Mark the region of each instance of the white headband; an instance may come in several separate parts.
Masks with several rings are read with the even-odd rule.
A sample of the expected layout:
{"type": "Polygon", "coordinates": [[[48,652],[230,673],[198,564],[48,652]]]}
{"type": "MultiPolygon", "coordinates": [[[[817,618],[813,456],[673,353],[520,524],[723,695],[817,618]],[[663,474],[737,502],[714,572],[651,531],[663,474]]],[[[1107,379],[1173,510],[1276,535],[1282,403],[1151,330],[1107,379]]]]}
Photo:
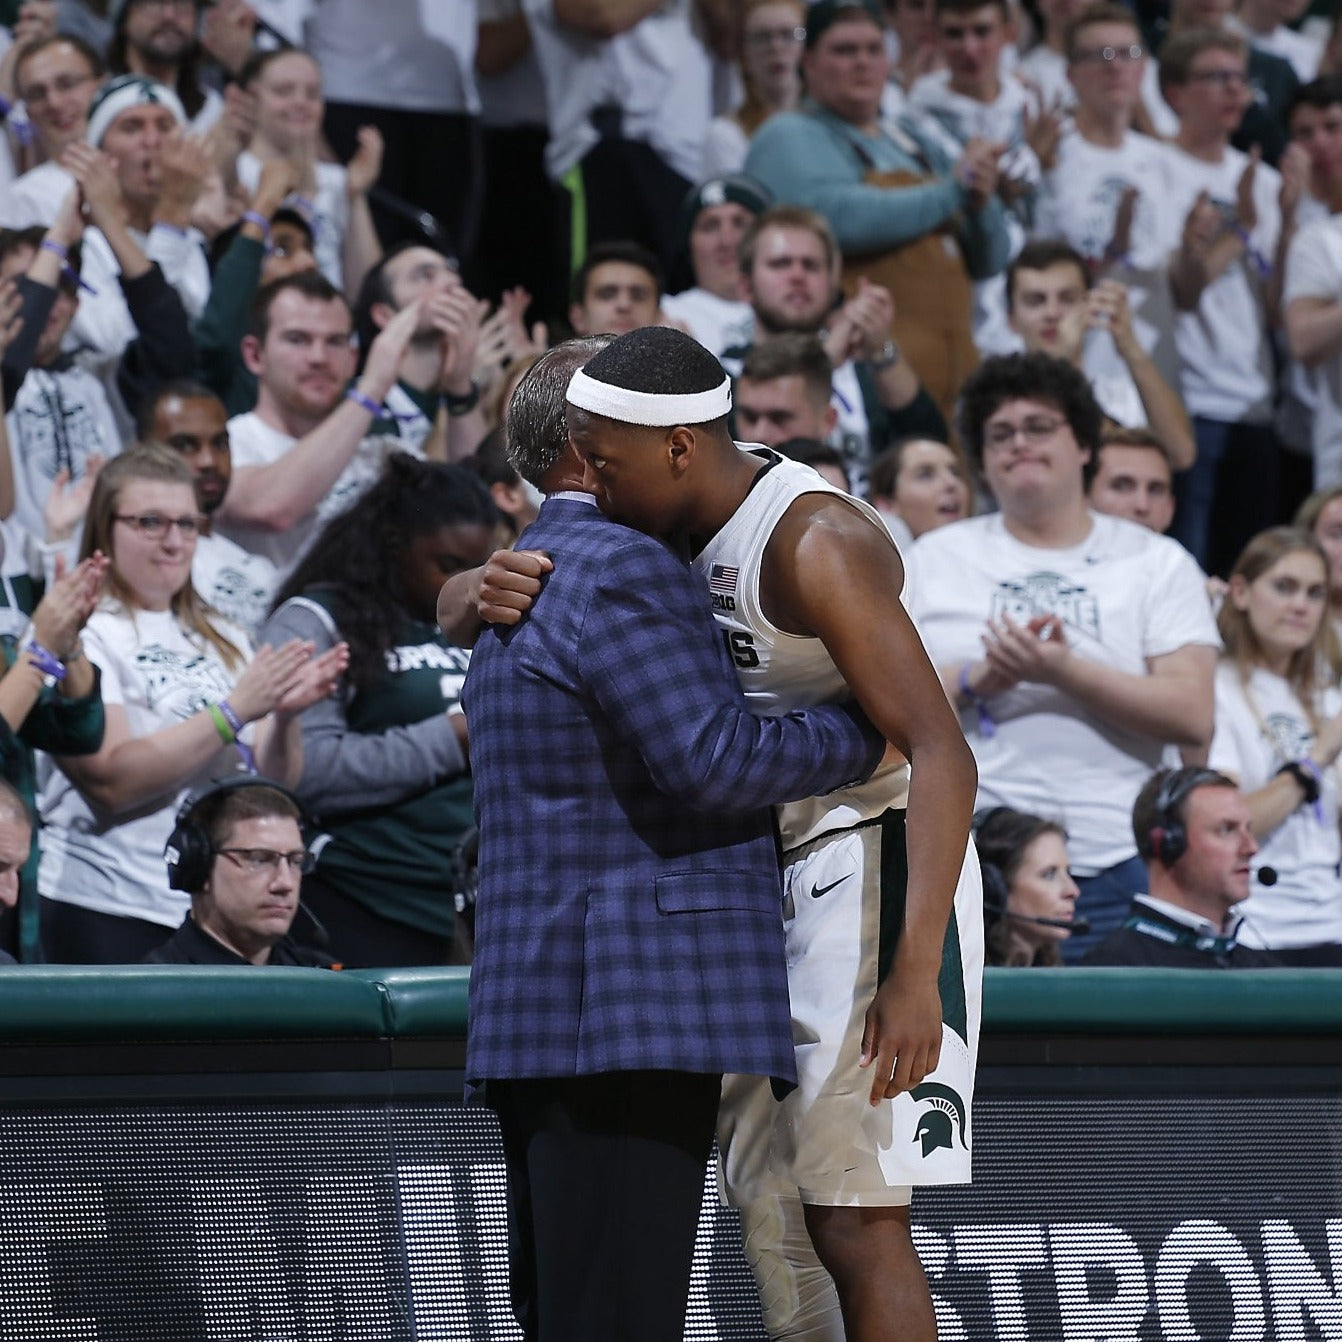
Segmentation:
{"type": "Polygon", "coordinates": [[[720,385],[708,391],[685,394],[640,392],[601,382],[587,375],[583,369],[577,369],[568,385],[567,401],[577,407],[624,423],[652,427],[666,427],[708,423],[726,416],[732,406],[730,378],[725,376],[720,385]]]}
{"type": "Polygon", "coordinates": [[[112,122],[125,111],[141,106],[162,106],[167,108],[181,127],[189,121],[177,94],[167,86],[145,78],[123,77],[124,82],[117,86],[109,86],[100,100],[96,100],[89,118],[86,136],[89,143],[99,147],[112,122]]]}

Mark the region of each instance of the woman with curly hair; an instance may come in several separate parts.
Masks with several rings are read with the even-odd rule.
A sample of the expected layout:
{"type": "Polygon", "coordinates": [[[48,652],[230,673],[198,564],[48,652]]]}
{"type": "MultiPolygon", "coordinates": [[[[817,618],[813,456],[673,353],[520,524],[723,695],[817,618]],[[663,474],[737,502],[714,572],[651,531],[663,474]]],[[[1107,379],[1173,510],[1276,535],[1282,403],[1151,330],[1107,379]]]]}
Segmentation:
{"type": "Polygon", "coordinates": [[[453,957],[454,909],[446,883],[454,847],[472,823],[472,790],[459,697],[470,653],[445,639],[435,621],[438,590],[450,574],[481,565],[493,550],[499,515],[483,482],[462,468],[395,454],[377,484],[329,524],[280,591],[260,639],[275,644],[299,636],[324,649],[344,639],[351,649],[348,676],[338,695],[311,707],[302,718],[305,767],[297,794],[324,831],[314,844],[316,868],[304,881],[304,901],[326,927],[335,957],[348,966],[382,967],[447,963],[453,957]]]}

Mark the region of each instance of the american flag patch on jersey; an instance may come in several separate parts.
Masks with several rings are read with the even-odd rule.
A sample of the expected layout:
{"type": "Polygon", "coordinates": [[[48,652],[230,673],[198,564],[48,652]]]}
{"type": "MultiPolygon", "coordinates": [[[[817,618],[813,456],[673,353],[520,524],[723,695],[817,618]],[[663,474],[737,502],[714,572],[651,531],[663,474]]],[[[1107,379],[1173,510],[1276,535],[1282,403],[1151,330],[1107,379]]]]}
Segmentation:
{"type": "Polygon", "coordinates": [[[727,566],[715,563],[710,566],[709,587],[712,592],[730,595],[735,593],[739,576],[739,568],[735,566],[727,566]]]}

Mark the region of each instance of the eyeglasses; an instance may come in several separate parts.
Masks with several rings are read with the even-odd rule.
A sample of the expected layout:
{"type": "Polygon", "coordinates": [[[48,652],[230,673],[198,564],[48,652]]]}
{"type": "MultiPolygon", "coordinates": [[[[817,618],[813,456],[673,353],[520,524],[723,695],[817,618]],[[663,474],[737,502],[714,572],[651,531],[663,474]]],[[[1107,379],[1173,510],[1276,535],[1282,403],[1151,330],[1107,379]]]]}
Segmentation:
{"type": "Polygon", "coordinates": [[[32,85],[20,92],[24,102],[29,108],[40,107],[46,104],[52,94],[63,95],[69,93],[83,85],[95,81],[96,77],[92,73],[62,75],[55,77],[49,85],[43,84],[32,85]]]}
{"type": "Polygon", "coordinates": [[[229,857],[239,868],[252,875],[258,875],[266,871],[278,873],[282,864],[292,873],[309,873],[316,863],[313,854],[307,850],[298,850],[283,852],[266,848],[222,848],[215,851],[221,856],[229,857]]]}
{"type": "Polygon", "coordinates": [[[1143,47],[1137,44],[1124,47],[1106,46],[1078,52],[1072,57],[1075,64],[1095,63],[1131,63],[1142,59],[1145,54],[1143,47]]]}
{"type": "Polygon", "coordinates": [[[155,513],[134,515],[114,515],[116,521],[124,522],[142,535],[155,540],[164,538],[172,527],[177,527],[183,537],[188,539],[197,536],[203,520],[200,514],[187,515],[174,518],[155,513]]]}
{"type": "Polygon", "coordinates": [[[1014,442],[1018,435],[1023,436],[1027,443],[1036,444],[1047,439],[1067,422],[1063,417],[1040,417],[1028,418],[1018,425],[1006,424],[995,425],[985,433],[985,446],[994,449],[1005,448],[1014,442]]]}
{"type": "Polygon", "coordinates": [[[1188,77],[1189,82],[1209,84],[1213,84],[1223,88],[1240,87],[1246,87],[1249,83],[1249,76],[1243,71],[1219,70],[1210,70],[1191,73],[1188,77]]]}
{"type": "Polygon", "coordinates": [[[784,45],[799,44],[805,40],[806,32],[804,27],[797,26],[793,27],[761,29],[745,34],[743,43],[749,47],[762,48],[773,44],[784,45]]]}

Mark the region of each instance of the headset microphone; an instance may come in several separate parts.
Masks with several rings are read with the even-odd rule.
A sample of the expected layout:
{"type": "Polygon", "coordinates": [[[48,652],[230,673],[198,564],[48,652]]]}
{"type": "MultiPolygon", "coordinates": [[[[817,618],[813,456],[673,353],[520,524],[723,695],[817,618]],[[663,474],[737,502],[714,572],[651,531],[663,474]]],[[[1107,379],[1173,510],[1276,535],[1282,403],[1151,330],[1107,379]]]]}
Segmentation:
{"type": "Polygon", "coordinates": [[[1089,932],[1091,924],[1089,920],[1083,917],[1078,917],[1071,920],[1029,916],[1006,911],[1004,916],[1013,921],[1030,923],[1053,928],[1066,929],[1074,934],[1081,935],[1089,932]]]}
{"type": "Polygon", "coordinates": [[[1256,874],[1256,878],[1260,884],[1270,887],[1276,884],[1278,879],[1278,874],[1275,868],[1265,865],[1258,867],[1256,874]]]}

